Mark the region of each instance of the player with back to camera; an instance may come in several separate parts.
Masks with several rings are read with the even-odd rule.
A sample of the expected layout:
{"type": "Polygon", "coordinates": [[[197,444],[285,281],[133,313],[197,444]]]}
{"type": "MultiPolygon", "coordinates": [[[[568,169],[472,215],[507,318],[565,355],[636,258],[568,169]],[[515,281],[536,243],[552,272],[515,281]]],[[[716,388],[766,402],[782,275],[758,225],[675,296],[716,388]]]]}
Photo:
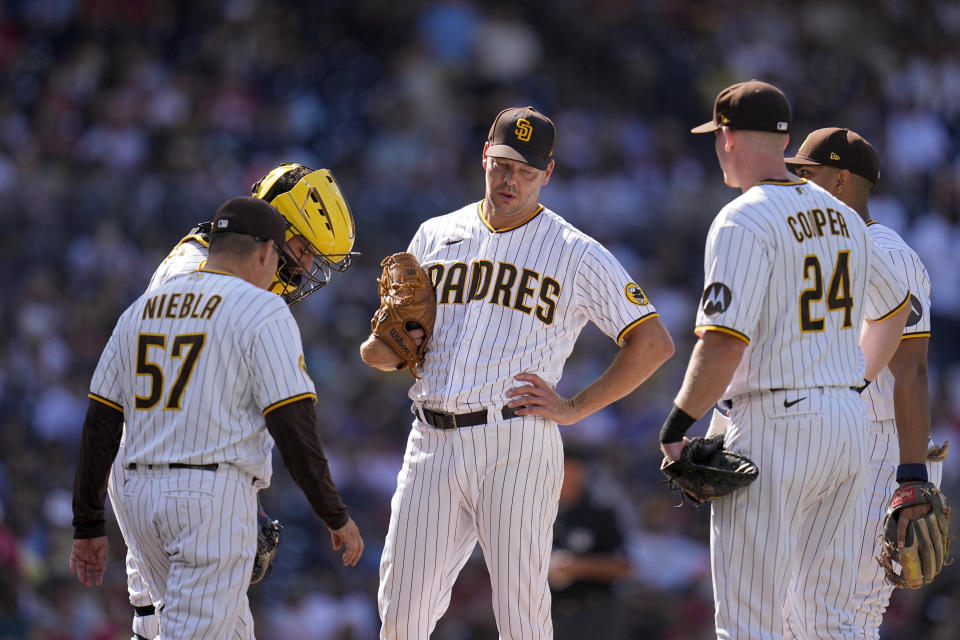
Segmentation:
{"type": "MultiPolygon", "coordinates": [[[[780,89],[755,79],[724,88],[715,99],[713,119],[691,131],[715,134],[715,150],[726,184],[743,192],[716,215],[707,237],[704,261],[705,284],[695,328],[698,336],[680,391],[660,433],[661,448],[668,459],[680,459],[687,429],[719,400],[730,413],[724,447],[755,461],[760,475],[754,483],[711,502],[711,551],[717,638],[778,638],[782,634],[786,596],[792,572],[819,561],[822,539],[854,516],[862,482],[867,426],[862,401],[854,388],[878,374],[895,351],[909,311],[908,292],[874,244],[858,214],[822,189],[787,172],[783,159],[791,127],[790,105],[780,89]],[[867,317],[862,342],[859,332],[867,317]]],[[[842,637],[831,619],[807,620],[815,637],[842,637]]],[[[853,561],[847,560],[842,570],[852,590],[853,561]]]]}
{"type": "Polygon", "coordinates": [[[272,205],[259,198],[239,197],[222,204],[213,221],[206,265],[144,294],[122,314],[94,372],[74,486],[74,543],[69,567],[87,587],[101,582],[105,568],[104,499],[106,481],[126,423],[125,479],[121,497],[126,519],[126,541],[152,595],[165,604],[160,612],[163,638],[254,638],[254,630],[246,593],[256,550],[257,492],[271,483],[271,452],[274,444],[313,508],[329,527],[334,548],[343,548],[343,564],[353,567],[362,555],[363,541],[332,481],[316,427],[315,388],[305,368],[299,331],[286,303],[268,291],[276,281],[288,286],[296,259],[285,245],[289,224],[272,205]]]}
{"type": "MultiPolygon", "coordinates": [[[[785,159],[788,166],[799,177],[815,182],[859,213],[876,245],[888,254],[893,265],[910,288],[911,309],[900,344],[888,365],[861,394],[870,420],[868,470],[858,504],[865,514],[865,528],[852,531],[852,522],[825,541],[826,552],[818,565],[806,567],[792,586],[788,599],[806,614],[799,619],[789,615],[784,637],[806,637],[806,630],[798,621],[815,617],[820,601],[832,602],[844,618],[843,627],[852,631],[857,638],[878,638],[880,625],[894,587],[885,580],[885,571],[876,560],[885,510],[899,484],[929,480],[939,487],[947,445],[930,447],[930,407],[927,382],[927,354],[930,337],[930,276],[919,257],[896,232],[872,219],[867,202],[880,177],[879,157],[872,145],[857,133],[845,128],[829,127],[811,132],[793,157],[785,159]],[[855,590],[840,591],[834,566],[840,564],[850,538],[857,544],[858,569],[855,590]]],[[[930,505],[909,507],[899,519],[905,530],[907,521],[930,511],[930,505]]]]}
{"type": "MultiPolygon", "coordinates": [[[[505,109],[496,116],[481,155],[486,184],[484,199],[421,224],[408,248],[430,275],[437,294],[436,318],[420,375],[409,391],[414,419],[391,507],[391,518],[381,560],[379,596],[382,639],[426,639],[447,609],[455,579],[479,541],[490,574],[494,612],[501,639],[545,640],[553,637],[548,577],[553,522],[556,517],[563,465],[562,445],[558,424],[571,425],[635,390],[673,353],[673,343],[645,294],[607,249],[537,202],[541,190],[549,181],[555,165],[552,157],[556,132],[552,121],[532,107],[505,109]],[[621,347],[609,367],[600,377],[570,398],[562,397],[554,390],[581,328],[590,320],[621,347]]],[[[403,360],[374,333],[361,345],[361,358],[372,367],[390,372],[404,366],[403,360]]]]}
{"type": "MultiPolygon", "coordinates": [[[[270,290],[279,294],[291,305],[301,301],[327,284],[333,272],[344,272],[352,265],[355,225],[349,206],[332,173],[326,169],[315,169],[296,163],[282,163],[270,171],[252,186],[252,195],[272,203],[290,223],[286,241],[299,266],[291,273],[288,284],[281,284],[279,277],[270,290]]],[[[179,242],[156,270],[146,289],[150,291],[174,278],[191,272],[204,264],[208,254],[210,223],[201,223],[179,242]]],[[[134,609],[132,625],[135,640],[152,640],[159,635],[159,618],[155,613],[162,604],[152,598],[144,582],[135,557],[127,551],[126,562],[129,601],[134,609]]],[[[108,492],[121,531],[125,533],[125,516],[118,488],[123,486],[124,472],[124,440],[111,471],[108,492]]]]}

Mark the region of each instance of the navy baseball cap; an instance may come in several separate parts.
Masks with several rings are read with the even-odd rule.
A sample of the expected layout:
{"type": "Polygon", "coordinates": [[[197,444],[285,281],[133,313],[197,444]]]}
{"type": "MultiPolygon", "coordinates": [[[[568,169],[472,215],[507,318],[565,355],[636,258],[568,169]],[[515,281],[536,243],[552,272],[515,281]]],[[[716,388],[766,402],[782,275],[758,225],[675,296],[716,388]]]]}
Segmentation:
{"type": "Polygon", "coordinates": [[[790,105],[784,93],[776,87],[768,83],[754,79],[749,81],[737,83],[722,90],[715,100],[713,119],[692,129],[690,133],[699,134],[713,132],[725,126],[732,129],[761,131],[786,134],[790,132],[792,122],[790,105]]]}
{"type": "Polygon", "coordinates": [[[523,162],[541,170],[546,169],[552,157],[555,145],[556,129],[552,121],[533,107],[529,106],[521,108],[508,108],[501,111],[494,120],[488,135],[489,146],[486,152],[488,156],[506,158],[523,162]]]}
{"type": "Polygon", "coordinates": [[[223,203],[216,213],[212,225],[211,233],[226,232],[238,233],[253,236],[261,240],[273,240],[278,247],[285,247],[285,236],[289,224],[274,206],[259,198],[246,196],[233,198],[223,203]]]}
{"type": "Polygon", "coordinates": [[[786,165],[826,165],[848,170],[867,179],[875,185],[879,179],[879,157],[872,145],[857,133],[845,128],[831,127],[815,130],[809,134],[794,157],[785,159],[786,165]]]}

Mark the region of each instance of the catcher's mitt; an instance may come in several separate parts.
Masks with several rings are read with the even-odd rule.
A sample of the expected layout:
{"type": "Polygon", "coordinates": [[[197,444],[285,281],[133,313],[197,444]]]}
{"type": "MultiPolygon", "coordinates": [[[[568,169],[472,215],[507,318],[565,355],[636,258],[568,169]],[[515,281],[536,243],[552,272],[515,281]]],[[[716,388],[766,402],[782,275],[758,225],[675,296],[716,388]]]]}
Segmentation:
{"type": "Polygon", "coordinates": [[[905,482],[895,492],[883,522],[881,555],[876,559],[884,569],[887,582],[897,587],[916,589],[932,581],[941,572],[943,565],[951,563],[947,558],[949,550],[949,507],[945,496],[932,482],[905,482]],[[909,506],[929,504],[932,509],[923,516],[908,523],[903,548],[898,548],[897,532],[900,512],[909,506]],[[900,565],[900,572],[895,569],[894,562],[900,565]]]}
{"type": "Polygon", "coordinates": [[[278,551],[280,531],[284,527],[277,521],[269,518],[261,506],[258,510],[258,527],[257,544],[250,584],[255,584],[261,581],[267,573],[272,573],[273,567],[273,561],[278,551]]]}
{"type": "Polygon", "coordinates": [[[383,270],[379,281],[379,293],[381,297],[381,304],[371,321],[371,332],[388,345],[402,360],[414,376],[418,377],[416,367],[423,364],[427,344],[432,333],[436,314],[436,295],[430,278],[413,254],[404,252],[391,255],[382,261],[383,270]],[[426,335],[419,347],[408,331],[416,328],[422,329],[426,335]]]}
{"type": "Polygon", "coordinates": [[[667,478],[672,488],[682,490],[684,494],[699,504],[725,495],[754,481],[758,476],[758,466],[745,456],[723,449],[724,438],[722,434],[708,438],[700,437],[690,439],[684,447],[679,460],[672,461],[665,457],[661,466],[661,470],[667,478]]]}

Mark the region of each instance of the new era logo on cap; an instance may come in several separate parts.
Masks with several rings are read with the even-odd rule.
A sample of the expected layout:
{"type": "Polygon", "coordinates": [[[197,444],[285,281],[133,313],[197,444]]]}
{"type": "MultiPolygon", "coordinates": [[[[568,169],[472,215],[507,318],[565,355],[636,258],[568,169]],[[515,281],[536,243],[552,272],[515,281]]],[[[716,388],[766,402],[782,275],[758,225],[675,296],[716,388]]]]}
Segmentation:
{"type": "Polygon", "coordinates": [[[492,124],[488,137],[487,155],[493,157],[501,157],[520,161],[542,170],[546,169],[552,157],[555,143],[556,131],[552,121],[533,107],[529,106],[522,108],[507,108],[499,113],[492,124]]]}
{"type": "Polygon", "coordinates": [[[792,119],[790,106],[785,95],[776,86],[757,80],[752,80],[732,85],[722,90],[715,99],[713,119],[692,129],[691,132],[696,134],[713,132],[725,126],[733,129],[763,131],[777,133],[790,133],[792,119]]]}
{"type": "Polygon", "coordinates": [[[806,138],[794,157],[784,159],[787,165],[825,165],[845,169],[866,179],[875,184],[879,181],[879,157],[874,148],[862,136],[846,128],[830,127],[813,131],[806,138]]]}
{"type": "Polygon", "coordinates": [[[227,228],[229,224],[229,220],[227,219],[221,219],[217,221],[217,228],[227,228]]]}

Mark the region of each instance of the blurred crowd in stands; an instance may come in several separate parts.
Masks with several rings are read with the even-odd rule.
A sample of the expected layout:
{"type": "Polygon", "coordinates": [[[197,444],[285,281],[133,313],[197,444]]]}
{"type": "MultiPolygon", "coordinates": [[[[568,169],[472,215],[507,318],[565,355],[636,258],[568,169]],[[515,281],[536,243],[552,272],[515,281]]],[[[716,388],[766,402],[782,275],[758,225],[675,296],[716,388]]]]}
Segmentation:
{"type": "MultiPolygon", "coordinates": [[[[598,498],[617,509],[633,569],[615,590],[626,637],[656,640],[708,639],[712,626],[707,510],[675,509],[680,498],[660,483],[657,431],[683,376],[702,282],[702,246],[711,218],[736,193],[723,186],[711,140],[687,132],[708,117],[717,91],[731,82],[757,77],[782,87],[796,114],[791,153],[811,129],[847,125],[874,143],[882,159],[881,179],[870,207],[875,219],[899,231],[924,259],[934,284],[930,379],[934,439],[956,442],[943,474],[946,495],[960,497],[960,52],[960,4],[946,0],[873,0],[770,3],[763,0],[526,0],[510,2],[451,0],[0,0],[0,405],[0,638],[99,640],[130,637],[121,537],[109,513],[111,553],[104,586],[85,589],[68,572],[72,482],[89,378],[117,316],[144,288],[155,267],[183,234],[282,160],[333,169],[351,205],[358,227],[359,264],[295,309],[320,400],[316,408],[334,476],[368,546],[359,568],[343,569],[325,531],[277,458],[273,486],[262,495],[266,510],[285,524],[276,571],[250,592],[259,639],[360,640],[377,637],[376,592],[379,555],[409,424],[408,373],[378,373],[361,363],[358,349],[378,301],[375,282],[381,256],[404,249],[419,223],[484,195],[480,155],[489,124],[502,107],[532,104],[555,119],[558,129],[557,167],[542,202],[611,248],[651,298],[678,345],[677,355],[634,395],[562,432],[565,439],[592,450],[588,484],[598,498]]],[[[960,567],[952,566],[929,588],[896,594],[882,632],[885,640],[955,638],[960,608],[960,567]]],[[[466,566],[434,638],[457,640],[496,637],[485,570],[479,555],[466,566]]],[[[617,346],[588,326],[560,384],[560,393],[576,391],[596,376],[617,346]]]]}

